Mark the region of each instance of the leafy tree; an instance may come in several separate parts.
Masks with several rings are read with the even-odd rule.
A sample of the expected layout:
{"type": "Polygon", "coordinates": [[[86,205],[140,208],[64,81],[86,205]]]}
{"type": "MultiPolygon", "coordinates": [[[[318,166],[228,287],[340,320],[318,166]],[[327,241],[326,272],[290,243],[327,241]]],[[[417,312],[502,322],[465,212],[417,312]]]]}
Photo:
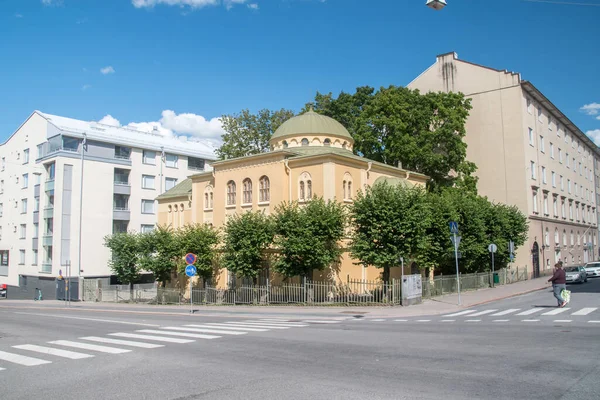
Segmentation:
{"type": "Polygon", "coordinates": [[[321,198],[315,197],[305,205],[301,206],[296,202],[284,203],[277,207],[275,217],[275,244],[279,253],[274,265],[276,271],[287,277],[298,276],[309,277],[314,270],[322,270],[339,261],[342,251],[339,243],[345,236],[344,232],[346,217],[344,207],[335,201],[325,201],[321,198]]]}
{"type": "Polygon", "coordinates": [[[111,235],[104,237],[105,245],[111,250],[112,256],[109,262],[110,268],[120,281],[130,286],[130,294],[133,299],[133,284],[140,279],[140,269],[138,264],[139,256],[139,239],[138,235],[129,233],[118,233],[111,235]]]}
{"type": "Polygon", "coordinates": [[[269,140],[273,134],[281,124],[295,115],[293,111],[284,109],[273,111],[266,109],[262,109],[256,114],[252,114],[248,109],[244,109],[239,114],[229,115],[225,115],[221,116],[222,126],[225,132],[222,136],[223,144],[217,149],[216,153],[219,159],[234,158],[263,153],[269,151],[269,140]]]}
{"type": "Polygon", "coordinates": [[[263,267],[263,262],[265,258],[265,250],[272,244],[274,235],[274,226],[271,218],[259,211],[232,215],[226,223],[225,228],[224,252],[223,261],[224,265],[227,269],[235,274],[256,279],[263,267]]]}
{"type": "Polygon", "coordinates": [[[473,174],[476,169],[476,165],[466,160],[465,124],[471,106],[469,100],[459,93],[432,93],[422,94],[418,91],[396,86],[383,87],[377,92],[371,87],[366,86],[357,88],[355,94],[341,93],[336,99],[330,94],[317,93],[314,103],[309,103],[318,112],[336,119],[347,128],[355,140],[354,152],[373,160],[396,166],[401,163],[404,168],[423,173],[431,177],[428,187],[433,191],[445,186],[460,185],[462,189],[476,191],[477,178],[473,174]]]}
{"type": "Polygon", "coordinates": [[[171,228],[163,226],[158,226],[155,230],[140,235],[140,267],[145,270],[152,272],[156,280],[165,284],[170,280],[172,275],[177,269],[177,265],[181,255],[181,249],[177,240],[177,236],[171,228]]]}
{"type": "Polygon", "coordinates": [[[205,282],[212,277],[214,262],[217,256],[217,250],[216,248],[219,243],[219,235],[216,229],[206,224],[196,224],[192,225],[186,225],[175,232],[176,240],[178,245],[179,259],[179,273],[183,273],[186,265],[184,258],[187,253],[194,253],[198,258],[194,264],[196,266],[198,275],[202,277],[205,282]]]}
{"type": "Polygon", "coordinates": [[[351,217],[353,225],[353,231],[350,249],[352,256],[370,265],[383,269],[383,280],[389,282],[390,268],[398,263],[399,258],[419,260],[424,251],[428,250],[426,231],[430,221],[431,211],[422,188],[407,188],[401,185],[393,186],[383,182],[367,188],[365,192],[359,192],[351,208],[351,217]]]}

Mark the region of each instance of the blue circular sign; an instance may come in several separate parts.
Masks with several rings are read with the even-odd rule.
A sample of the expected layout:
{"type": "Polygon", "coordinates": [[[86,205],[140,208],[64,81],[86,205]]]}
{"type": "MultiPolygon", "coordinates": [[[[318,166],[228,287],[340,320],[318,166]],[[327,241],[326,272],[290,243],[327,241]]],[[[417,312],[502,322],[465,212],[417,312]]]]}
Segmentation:
{"type": "Polygon", "coordinates": [[[191,265],[187,265],[185,271],[185,272],[188,277],[192,277],[196,275],[197,271],[195,266],[191,265]]]}
{"type": "Polygon", "coordinates": [[[196,255],[192,253],[187,253],[185,257],[185,260],[188,265],[194,264],[196,260],[196,255]]]}

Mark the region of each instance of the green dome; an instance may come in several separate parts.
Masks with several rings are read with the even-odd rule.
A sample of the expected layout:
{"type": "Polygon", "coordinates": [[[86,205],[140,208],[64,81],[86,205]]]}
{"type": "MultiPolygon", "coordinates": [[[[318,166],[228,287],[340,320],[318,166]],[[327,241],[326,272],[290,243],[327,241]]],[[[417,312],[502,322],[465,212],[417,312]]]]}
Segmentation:
{"type": "Polygon", "coordinates": [[[292,118],[283,123],[272,136],[271,141],[294,136],[300,137],[303,135],[317,135],[332,136],[345,139],[352,143],[354,142],[351,135],[343,125],[334,119],[317,113],[311,110],[301,115],[292,118]]]}

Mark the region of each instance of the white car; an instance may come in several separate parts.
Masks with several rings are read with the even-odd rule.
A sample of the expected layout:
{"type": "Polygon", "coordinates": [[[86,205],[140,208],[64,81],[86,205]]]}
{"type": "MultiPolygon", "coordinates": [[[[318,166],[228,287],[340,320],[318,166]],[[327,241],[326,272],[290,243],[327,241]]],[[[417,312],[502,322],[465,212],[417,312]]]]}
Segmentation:
{"type": "Polygon", "coordinates": [[[584,267],[587,273],[588,278],[589,277],[600,277],[600,262],[589,262],[591,263],[587,263],[584,267]]]}

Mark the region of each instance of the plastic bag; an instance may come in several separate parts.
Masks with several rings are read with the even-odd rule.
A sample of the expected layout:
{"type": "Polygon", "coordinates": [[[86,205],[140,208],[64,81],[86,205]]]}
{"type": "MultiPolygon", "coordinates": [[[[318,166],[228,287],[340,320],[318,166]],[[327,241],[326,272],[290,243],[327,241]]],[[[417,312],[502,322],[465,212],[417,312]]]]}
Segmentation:
{"type": "Polygon", "coordinates": [[[569,303],[570,301],[570,299],[571,291],[567,290],[568,289],[563,289],[561,292],[561,297],[566,301],[564,302],[569,303]]]}

